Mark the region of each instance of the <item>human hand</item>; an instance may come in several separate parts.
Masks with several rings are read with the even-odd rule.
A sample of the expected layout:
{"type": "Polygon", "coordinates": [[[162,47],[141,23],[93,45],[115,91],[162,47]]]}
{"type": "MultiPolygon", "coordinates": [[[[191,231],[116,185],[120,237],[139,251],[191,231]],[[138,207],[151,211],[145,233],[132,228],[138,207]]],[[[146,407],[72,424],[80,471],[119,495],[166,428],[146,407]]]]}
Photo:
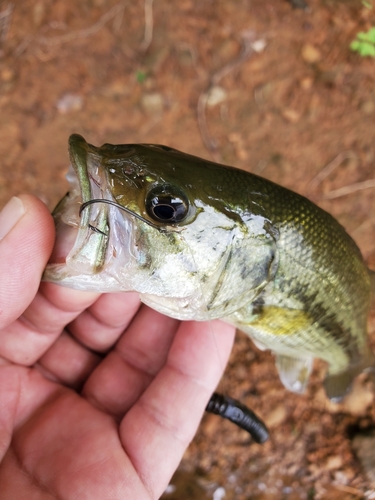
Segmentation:
{"type": "Polygon", "coordinates": [[[217,321],[209,323],[181,322],[162,315],[141,304],[136,293],[102,295],[72,290],[49,283],[39,283],[54,243],[53,221],[44,204],[34,197],[23,195],[0,213],[0,488],[2,500],[87,499],[114,500],[119,499],[146,500],[160,497],[195,433],[207,403],[221,376],[233,342],[234,327],[217,321]]]}

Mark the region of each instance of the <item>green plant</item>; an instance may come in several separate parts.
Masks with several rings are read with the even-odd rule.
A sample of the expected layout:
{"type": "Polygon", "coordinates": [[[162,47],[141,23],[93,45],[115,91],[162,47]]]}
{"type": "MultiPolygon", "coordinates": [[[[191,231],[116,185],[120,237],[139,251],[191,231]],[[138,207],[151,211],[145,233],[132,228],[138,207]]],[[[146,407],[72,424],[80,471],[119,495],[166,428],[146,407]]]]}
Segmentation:
{"type": "Polygon", "coordinates": [[[370,56],[375,58],[375,27],[371,27],[367,32],[361,32],[357,33],[356,38],[350,45],[351,50],[356,51],[363,57],[370,56]]]}
{"type": "Polygon", "coordinates": [[[361,2],[364,7],[370,10],[372,10],[372,4],[366,0],[362,0],[362,2],[361,2]]]}
{"type": "Polygon", "coordinates": [[[314,500],[316,492],[315,491],[314,487],[312,487],[308,490],[307,495],[308,500],[314,500]]]}
{"type": "Polygon", "coordinates": [[[139,70],[136,73],[136,79],[138,83],[144,83],[147,77],[147,73],[145,71],[139,70]]]}

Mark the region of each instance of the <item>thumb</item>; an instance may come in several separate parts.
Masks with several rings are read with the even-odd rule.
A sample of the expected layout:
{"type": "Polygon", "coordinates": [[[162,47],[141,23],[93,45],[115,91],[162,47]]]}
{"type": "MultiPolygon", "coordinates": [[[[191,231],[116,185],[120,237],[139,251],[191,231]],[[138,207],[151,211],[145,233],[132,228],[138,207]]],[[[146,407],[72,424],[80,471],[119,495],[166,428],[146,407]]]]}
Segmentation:
{"type": "Polygon", "coordinates": [[[10,324],[22,314],[34,297],[38,289],[43,271],[53,247],[55,234],[53,219],[45,205],[36,197],[29,195],[22,195],[18,197],[13,197],[7,204],[0,213],[0,329],[10,324]]]}

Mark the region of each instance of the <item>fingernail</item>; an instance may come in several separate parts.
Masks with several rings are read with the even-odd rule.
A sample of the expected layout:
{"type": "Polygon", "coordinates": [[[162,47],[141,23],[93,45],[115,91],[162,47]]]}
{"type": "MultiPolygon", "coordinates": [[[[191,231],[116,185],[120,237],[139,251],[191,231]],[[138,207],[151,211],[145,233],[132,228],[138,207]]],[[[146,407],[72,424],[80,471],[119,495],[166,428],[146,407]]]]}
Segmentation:
{"type": "Polygon", "coordinates": [[[17,223],[26,212],[23,204],[21,200],[17,197],[13,197],[5,206],[0,213],[0,241],[6,236],[17,223]]]}

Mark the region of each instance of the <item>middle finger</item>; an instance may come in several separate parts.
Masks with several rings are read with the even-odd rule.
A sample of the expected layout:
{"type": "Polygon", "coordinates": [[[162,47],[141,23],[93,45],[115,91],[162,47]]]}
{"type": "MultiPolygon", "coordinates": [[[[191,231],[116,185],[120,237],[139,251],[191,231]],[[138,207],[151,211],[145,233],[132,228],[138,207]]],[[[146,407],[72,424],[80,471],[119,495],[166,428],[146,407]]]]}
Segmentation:
{"type": "Polygon", "coordinates": [[[124,293],[111,293],[103,294],[95,303],[69,324],[67,328],[71,335],[77,339],[81,344],[92,350],[99,352],[105,352],[112,347],[130,323],[140,306],[139,294],[132,292],[124,293]]]}
{"type": "Polygon", "coordinates": [[[83,389],[83,395],[97,407],[118,417],[122,417],[129,407],[137,400],[166,362],[169,350],[180,322],[172,318],[163,315],[143,305],[138,312],[128,329],[120,339],[114,350],[110,352],[89,377],[83,389]]]}
{"type": "Polygon", "coordinates": [[[140,305],[139,296],[135,293],[112,294],[104,294],[93,304],[70,323],[63,332],[39,360],[38,364],[47,377],[69,386],[79,388],[103,358],[99,353],[106,352],[113,346],[132,320],[140,305]]]}

